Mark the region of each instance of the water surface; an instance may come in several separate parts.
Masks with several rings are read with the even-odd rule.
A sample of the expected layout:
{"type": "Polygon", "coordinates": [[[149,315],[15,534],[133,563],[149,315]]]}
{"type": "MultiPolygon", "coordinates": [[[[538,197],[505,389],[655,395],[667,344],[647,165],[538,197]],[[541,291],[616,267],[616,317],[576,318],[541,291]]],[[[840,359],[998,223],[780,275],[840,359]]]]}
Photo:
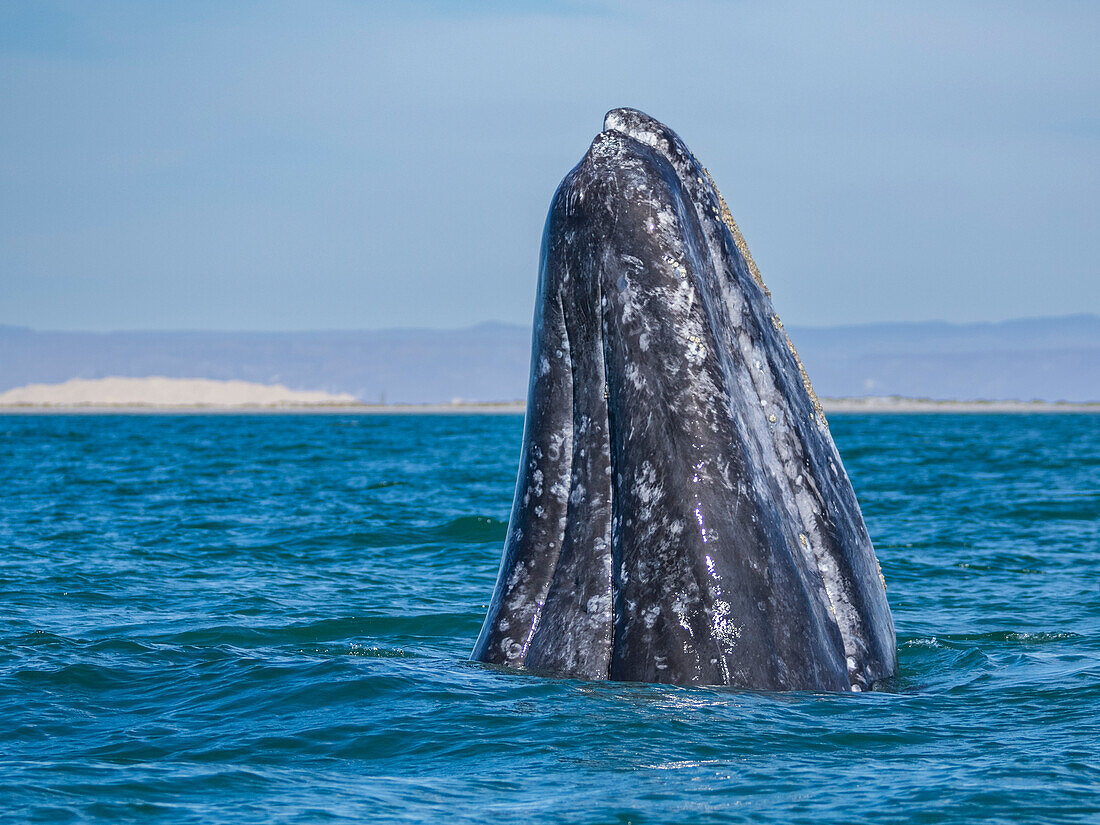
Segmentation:
{"type": "Polygon", "coordinates": [[[69,822],[570,822],[1100,822],[1100,417],[1085,415],[834,415],[831,424],[880,557],[897,626],[901,676],[894,692],[832,696],[552,680],[507,673],[467,661],[492,591],[514,483],[522,422],[517,416],[58,416],[0,416],[0,819],[69,822]]]}

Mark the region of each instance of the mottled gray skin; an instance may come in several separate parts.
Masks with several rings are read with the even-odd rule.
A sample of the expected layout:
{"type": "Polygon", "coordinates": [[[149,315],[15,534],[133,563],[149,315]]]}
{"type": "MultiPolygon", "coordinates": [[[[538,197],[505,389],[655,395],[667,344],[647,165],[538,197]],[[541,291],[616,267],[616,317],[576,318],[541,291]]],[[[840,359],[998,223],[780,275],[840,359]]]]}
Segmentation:
{"type": "Polygon", "coordinates": [[[558,676],[779,690],[863,690],[896,672],[895,631],[879,568],[856,499],[811,387],[735,226],[706,171],[671,130],[638,111],[620,108],[607,114],[604,130],[558,188],[548,217],[542,248],[528,407],[520,472],[497,586],[473,654],[477,660],[558,676]]]}

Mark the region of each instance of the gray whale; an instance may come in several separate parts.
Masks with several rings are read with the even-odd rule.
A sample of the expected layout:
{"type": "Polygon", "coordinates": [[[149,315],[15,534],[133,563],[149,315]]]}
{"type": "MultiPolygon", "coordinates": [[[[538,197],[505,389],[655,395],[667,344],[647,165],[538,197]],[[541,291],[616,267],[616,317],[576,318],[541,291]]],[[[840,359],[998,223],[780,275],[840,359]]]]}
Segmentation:
{"type": "Polygon", "coordinates": [[[674,132],[638,110],[615,109],[579,164],[564,179],[553,198],[542,243],[528,403],[517,487],[495,591],[472,658],[552,676],[782,690],[861,691],[894,674],[897,665],[895,632],[882,577],[856,498],[810,382],[739,231],[709,175],[674,132]]]}

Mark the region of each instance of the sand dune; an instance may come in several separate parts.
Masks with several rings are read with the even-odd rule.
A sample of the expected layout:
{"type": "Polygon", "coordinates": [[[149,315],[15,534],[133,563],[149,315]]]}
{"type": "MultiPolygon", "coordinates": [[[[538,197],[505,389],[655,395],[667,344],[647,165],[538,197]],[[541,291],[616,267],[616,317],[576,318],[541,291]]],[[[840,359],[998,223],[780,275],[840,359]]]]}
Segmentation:
{"type": "Polygon", "coordinates": [[[109,377],[100,379],[74,379],[58,384],[31,384],[0,393],[0,406],[98,407],[137,406],[168,407],[278,407],[307,405],[354,404],[357,400],[349,394],[335,394],[319,391],[294,391],[282,385],[267,385],[234,380],[188,379],[157,377],[135,378],[109,377]]]}
{"type": "MultiPolygon", "coordinates": [[[[404,404],[386,405],[364,404],[348,393],[337,394],[320,391],[296,391],[279,384],[271,385],[234,380],[186,379],[159,377],[136,378],[110,377],[101,379],[74,379],[58,384],[31,384],[0,393],[0,410],[41,412],[90,409],[115,412],[172,410],[194,412],[242,409],[278,411],[289,408],[302,411],[402,414],[475,413],[499,413],[522,414],[526,405],[522,401],[488,404],[455,401],[450,404],[404,404]]],[[[1008,401],[956,401],[891,397],[821,398],[827,413],[1000,412],[1100,412],[1100,404],[1084,404],[1008,401]]]]}

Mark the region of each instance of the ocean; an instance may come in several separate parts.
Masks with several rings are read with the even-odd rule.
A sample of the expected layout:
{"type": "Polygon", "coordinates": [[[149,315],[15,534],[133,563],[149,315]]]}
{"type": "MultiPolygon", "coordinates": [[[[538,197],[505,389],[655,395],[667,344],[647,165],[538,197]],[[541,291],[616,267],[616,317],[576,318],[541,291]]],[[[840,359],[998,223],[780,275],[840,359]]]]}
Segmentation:
{"type": "Polygon", "coordinates": [[[830,423],[879,554],[897,627],[901,675],[889,690],[857,695],[786,694],[549,679],[507,672],[468,661],[495,579],[513,491],[522,425],[521,416],[261,415],[4,415],[0,429],[0,822],[381,823],[607,823],[1100,822],[1100,415],[833,415],[830,423]]]}

